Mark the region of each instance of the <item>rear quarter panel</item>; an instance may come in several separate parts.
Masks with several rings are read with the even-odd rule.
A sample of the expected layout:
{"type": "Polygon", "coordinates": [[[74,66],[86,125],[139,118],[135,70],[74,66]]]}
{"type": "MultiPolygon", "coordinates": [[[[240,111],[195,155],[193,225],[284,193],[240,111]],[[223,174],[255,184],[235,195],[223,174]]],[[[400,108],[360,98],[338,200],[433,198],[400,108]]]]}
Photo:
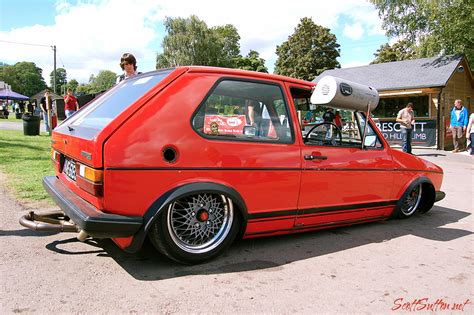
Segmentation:
{"type": "MultiPolygon", "coordinates": [[[[109,138],[104,147],[104,196],[105,208],[113,213],[141,216],[164,193],[175,187],[194,182],[209,182],[220,183],[236,190],[243,198],[249,213],[290,209],[296,209],[300,177],[300,149],[296,142],[292,144],[280,144],[211,140],[199,136],[192,128],[191,117],[214,84],[222,76],[210,73],[187,73],[181,77],[146,104],[109,138]],[[176,162],[170,163],[163,159],[162,151],[166,147],[173,147],[177,152],[176,162]]],[[[283,228],[291,227],[294,221],[292,219],[279,221],[283,228]]]]}

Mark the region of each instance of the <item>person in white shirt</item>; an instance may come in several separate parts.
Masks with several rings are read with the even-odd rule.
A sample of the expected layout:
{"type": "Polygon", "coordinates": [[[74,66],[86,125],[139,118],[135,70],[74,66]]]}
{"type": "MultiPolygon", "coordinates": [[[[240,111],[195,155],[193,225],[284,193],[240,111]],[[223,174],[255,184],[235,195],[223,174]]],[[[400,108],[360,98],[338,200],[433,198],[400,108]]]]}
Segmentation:
{"type": "Polygon", "coordinates": [[[407,153],[412,154],[412,146],[411,148],[413,130],[413,126],[415,122],[413,109],[413,105],[410,101],[404,109],[400,110],[397,115],[396,121],[401,124],[402,140],[402,150],[407,153]]]}

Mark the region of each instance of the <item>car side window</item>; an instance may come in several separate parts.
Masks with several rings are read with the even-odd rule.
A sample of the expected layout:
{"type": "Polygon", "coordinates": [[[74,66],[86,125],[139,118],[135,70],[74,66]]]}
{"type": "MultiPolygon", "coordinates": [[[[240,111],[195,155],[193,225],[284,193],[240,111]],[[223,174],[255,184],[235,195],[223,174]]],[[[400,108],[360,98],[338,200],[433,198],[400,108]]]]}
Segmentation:
{"type": "MultiPolygon", "coordinates": [[[[336,110],[334,114],[334,109],[325,108],[318,106],[314,112],[305,116],[315,116],[314,122],[306,123],[303,124],[304,128],[303,134],[305,138],[305,144],[311,145],[345,147],[362,147],[362,140],[366,123],[365,115],[361,112],[345,110],[336,110]]],[[[383,148],[382,143],[373,128],[369,124],[367,126],[365,141],[364,146],[370,148],[383,148]]]]}
{"type": "Polygon", "coordinates": [[[193,128],[204,137],[214,139],[228,139],[246,141],[258,141],[278,143],[290,143],[294,140],[290,122],[288,108],[284,98],[282,90],[278,85],[259,82],[225,79],[220,81],[202,103],[192,119],[193,128]]]}

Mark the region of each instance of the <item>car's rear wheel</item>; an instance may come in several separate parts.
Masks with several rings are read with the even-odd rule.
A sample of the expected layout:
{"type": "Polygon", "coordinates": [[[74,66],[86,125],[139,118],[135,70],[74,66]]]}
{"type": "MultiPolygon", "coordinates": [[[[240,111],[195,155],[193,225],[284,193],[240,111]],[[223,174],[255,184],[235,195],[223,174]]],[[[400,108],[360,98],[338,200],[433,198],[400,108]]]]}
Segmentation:
{"type": "Polygon", "coordinates": [[[199,193],[180,197],[169,204],[152,226],[149,235],[152,242],[158,250],[170,258],[181,263],[192,264],[199,263],[219,255],[222,251],[230,245],[237,235],[240,218],[230,198],[222,194],[210,193],[199,193]]]}
{"type": "Polygon", "coordinates": [[[397,205],[396,210],[395,208],[394,216],[400,218],[407,218],[413,216],[417,211],[420,205],[420,202],[422,198],[422,183],[415,185],[408,190],[402,197],[397,205]]]}

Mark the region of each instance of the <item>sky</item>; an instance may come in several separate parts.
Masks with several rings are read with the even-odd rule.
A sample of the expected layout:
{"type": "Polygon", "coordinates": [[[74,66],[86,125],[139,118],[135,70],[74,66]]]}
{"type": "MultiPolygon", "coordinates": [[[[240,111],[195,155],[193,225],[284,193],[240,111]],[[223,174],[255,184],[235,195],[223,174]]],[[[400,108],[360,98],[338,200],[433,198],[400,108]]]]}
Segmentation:
{"type": "Polygon", "coordinates": [[[68,80],[75,79],[81,83],[88,83],[91,74],[97,75],[100,70],[109,70],[118,74],[122,72],[119,66],[120,56],[126,52],[134,54],[137,59],[138,71],[145,72],[155,70],[156,54],[162,51],[162,41],[166,33],[163,24],[165,17],[187,17],[195,15],[210,27],[232,23],[237,29],[240,36],[241,55],[245,56],[251,50],[257,50],[265,61],[269,72],[273,72],[276,59],[276,47],[288,39],[293,33],[302,17],[311,17],[314,23],[327,27],[336,36],[341,51],[338,60],[343,68],[366,65],[374,59],[374,54],[379,47],[389,41],[382,29],[382,22],[375,7],[366,0],[298,0],[294,1],[272,0],[251,0],[229,1],[203,0],[0,0],[0,62],[12,65],[22,61],[34,62],[42,70],[46,83],[50,84],[49,75],[53,69],[54,60],[52,46],[56,46],[57,56],[57,68],[66,68],[68,80]]]}

